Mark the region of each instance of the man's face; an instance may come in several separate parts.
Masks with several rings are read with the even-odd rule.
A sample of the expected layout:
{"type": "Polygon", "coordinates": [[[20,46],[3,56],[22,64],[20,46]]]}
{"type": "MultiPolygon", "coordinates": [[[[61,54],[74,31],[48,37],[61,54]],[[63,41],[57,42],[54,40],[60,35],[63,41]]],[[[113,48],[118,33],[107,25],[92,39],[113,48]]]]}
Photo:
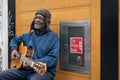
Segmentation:
{"type": "Polygon", "coordinates": [[[45,24],[45,19],[43,15],[39,14],[37,14],[36,16],[35,14],[34,22],[35,24],[34,25],[35,29],[40,30],[42,30],[44,28],[45,24]]]}

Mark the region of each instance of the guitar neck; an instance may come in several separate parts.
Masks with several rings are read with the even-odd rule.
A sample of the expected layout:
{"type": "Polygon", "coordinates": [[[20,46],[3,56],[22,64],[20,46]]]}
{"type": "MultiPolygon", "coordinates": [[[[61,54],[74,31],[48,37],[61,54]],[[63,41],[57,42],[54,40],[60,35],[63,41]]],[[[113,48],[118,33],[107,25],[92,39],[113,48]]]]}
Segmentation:
{"type": "Polygon", "coordinates": [[[45,63],[39,62],[35,62],[32,60],[26,57],[21,55],[20,59],[21,61],[26,63],[28,65],[32,67],[33,67],[33,69],[37,72],[42,75],[43,74],[46,72],[47,68],[45,63]]]}
{"type": "Polygon", "coordinates": [[[34,61],[28,58],[26,58],[26,57],[21,55],[20,59],[21,61],[26,63],[28,65],[32,67],[33,67],[34,61]]]}

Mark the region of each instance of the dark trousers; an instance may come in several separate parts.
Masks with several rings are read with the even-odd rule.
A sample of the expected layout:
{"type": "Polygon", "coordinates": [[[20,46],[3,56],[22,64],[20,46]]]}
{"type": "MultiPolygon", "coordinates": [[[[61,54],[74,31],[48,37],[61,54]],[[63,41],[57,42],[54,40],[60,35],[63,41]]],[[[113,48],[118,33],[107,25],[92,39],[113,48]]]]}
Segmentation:
{"type": "Polygon", "coordinates": [[[41,75],[37,73],[32,70],[19,69],[19,70],[14,68],[12,69],[10,69],[0,72],[0,80],[53,80],[54,77],[51,73],[47,72],[43,75],[41,75]]]}

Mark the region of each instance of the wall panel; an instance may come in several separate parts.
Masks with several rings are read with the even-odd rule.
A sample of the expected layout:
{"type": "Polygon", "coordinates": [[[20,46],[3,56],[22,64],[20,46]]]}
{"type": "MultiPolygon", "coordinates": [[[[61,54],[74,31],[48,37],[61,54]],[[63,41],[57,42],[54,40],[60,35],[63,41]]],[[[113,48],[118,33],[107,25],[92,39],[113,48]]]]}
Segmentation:
{"type": "MultiPolygon", "coordinates": [[[[52,14],[51,24],[59,24],[60,21],[71,20],[84,20],[89,19],[90,21],[90,6],[87,6],[83,7],[76,7],[70,8],[58,9],[50,10],[52,14]]],[[[30,25],[31,22],[34,16],[35,12],[22,12],[21,15],[21,24],[19,25],[30,25]]]]}
{"type": "Polygon", "coordinates": [[[63,73],[56,73],[56,75],[55,80],[90,80],[90,77],[85,77],[78,75],[71,74],[63,73]]]}
{"type": "Polygon", "coordinates": [[[21,28],[19,30],[19,35],[23,33],[26,33],[30,31],[30,26],[20,26],[21,28]]]}
{"type": "Polygon", "coordinates": [[[100,19],[101,21],[100,17],[101,19],[100,14],[101,16],[100,12],[101,14],[100,9],[100,1],[102,0],[91,0],[92,4],[91,9],[91,80],[101,80],[100,77],[100,64],[101,66],[100,61],[100,47],[101,47],[100,43],[101,33],[100,35],[101,29],[101,24],[100,19]]]}
{"type": "Polygon", "coordinates": [[[20,4],[21,8],[21,11],[31,11],[38,10],[40,8],[52,9],[61,8],[68,7],[81,6],[90,5],[90,0],[73,0],[75,1],[71,0],[20,0],[21,2],[20,1],[21,6],[20,4]]]}

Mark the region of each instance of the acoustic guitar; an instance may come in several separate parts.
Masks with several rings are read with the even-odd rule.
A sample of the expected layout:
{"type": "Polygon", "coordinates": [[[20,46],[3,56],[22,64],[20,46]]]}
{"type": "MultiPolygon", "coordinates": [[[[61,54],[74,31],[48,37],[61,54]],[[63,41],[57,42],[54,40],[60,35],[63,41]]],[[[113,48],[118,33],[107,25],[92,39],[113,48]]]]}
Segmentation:
{"type": "Polygon", "coordinates": [[[20,56],[19,60],[11,60],[10,64],[10,68],[17,68],[18,69],[22,67],[23,66],[23,62],[24,63],[30,66],[31,67],[37,72],[42,75],[43,74],[46,72],[47,68],[45,63],[39,62],[34,62],[32,59],[34,51],[33,48],[29,48],[26,46],[25,45],[23,42],[21,42],[18,49],[18,52],[20,56]]]}

